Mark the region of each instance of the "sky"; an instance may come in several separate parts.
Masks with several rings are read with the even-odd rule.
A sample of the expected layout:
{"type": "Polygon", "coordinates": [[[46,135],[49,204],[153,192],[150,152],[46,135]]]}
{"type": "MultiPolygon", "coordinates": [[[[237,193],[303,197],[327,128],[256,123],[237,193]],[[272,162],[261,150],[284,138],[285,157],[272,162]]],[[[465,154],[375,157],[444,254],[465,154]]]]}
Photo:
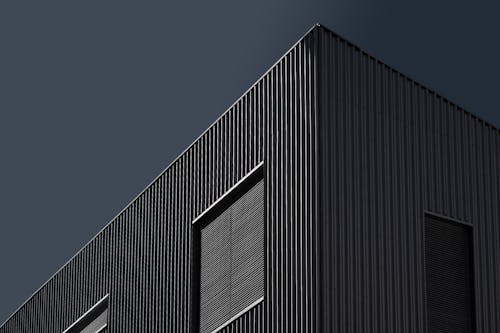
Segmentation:
{"type": "Polygon", "coordinates": [[[496,126],[500,126],[500,112],[497,102],[500,72],[500,44],[498,40],[500,3],[495,1],[397,1],[393,0],[215,1],[169,3],[154,1],[7,1],[0,1],[0,324],[6,319],[139,193],[204,130],[240,96],[316,22],[321,23],[386,63],[496,126]]]}

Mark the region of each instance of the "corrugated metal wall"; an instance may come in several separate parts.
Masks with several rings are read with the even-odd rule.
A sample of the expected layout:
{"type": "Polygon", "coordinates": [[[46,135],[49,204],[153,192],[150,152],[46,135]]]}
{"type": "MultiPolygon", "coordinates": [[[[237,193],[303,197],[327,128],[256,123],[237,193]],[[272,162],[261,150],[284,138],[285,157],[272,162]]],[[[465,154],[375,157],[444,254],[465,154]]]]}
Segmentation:
{"type": "Polygon", "coordinates": [[[500,138],[499,131],[373,58],[329,31],[322,29],[319,54],[320,158],[321,209],[324,253],[322,282],[324,314],[322,323],[324,332],[426,332],[426,321],[424,255],[424,212],[431,212],[471,223],[473,227],[474,241],[477,332],[500,332],[500,218],[499,214],[500,166],[500,138]]]}
{"type": "Polygon", "coordinates": [[[265,146],[265,178],[267,185],[267,252],[266,332],[318,332],[318,317],[320,313],[317,309],[319,268],[318,215],[317,146],[316,136],[317,120],[317,67],[317,29],[313,29],[300,43],[277,64],[257,87],[265,92],[264,108],[266,112],[265,131],[268,142],[265,146]]]}
{"type": "Polygon", "coordinates": [[[257,165],[264,160],[266,236],[265,241],[265,301],[225,328],[222,332],[425,332],[426,323],[423,224],[425,210],[473,223],[474,242],[477,332],[495,332],[500,330],[500,312],[499,137],[497,130],[369,56],[324,28],[317,26],[304,37],[107,227],[45,285],[0,329],[0,333],[25,332],[61,332],[106,294],[110,294],[110,332],[189,332],[190,295],[191,221],[257,165]]]}
{"type": "Polygon", "coordinates": [[[255,333],[262,333],[266,332],[264,328],[264,316],[263,303],[260,303],[255,307],[250,310],[241,316],[239,320],[233,322],[220,331],[220,333],[246,333],[250,332],[255,333]]]}
{"type": "Polygon", "coordinates": [[[106,294],[109,293],[109,332],[188,332],[190,328],[190,298],[191,221],[208,207],[258,164],[265,159],[266,236],[265,243],[266,286],[265,300],[222,331],[225,332],[254,332],[315,331],[316,299],[317,244],[315,171],[311,166],[317,156],[314,135],[316,123],[314,38],[312,34],[306,36],[227,111],[157,179],[122,212],[93,240],[66,265],[0,328],[1,333],[26,332],[61,332],[106,294]]]}

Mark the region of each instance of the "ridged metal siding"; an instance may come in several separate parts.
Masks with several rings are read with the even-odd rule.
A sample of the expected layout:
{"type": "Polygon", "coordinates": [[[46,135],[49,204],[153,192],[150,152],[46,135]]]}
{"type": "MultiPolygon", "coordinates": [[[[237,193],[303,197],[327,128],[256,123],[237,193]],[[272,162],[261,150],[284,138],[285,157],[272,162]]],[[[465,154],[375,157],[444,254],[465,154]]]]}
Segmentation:
{"type": "Polygon", "coordinates": [[[255,333],[262,333],[266,332],[264,329],[264,318],[263,303],[261,303],[256,306],[247,312],[238,320],[233,322],[220,331],[218,333],[246,333],[250,332],[255,333]]]}
{"type": "Polygon", "coordinates": [[[318,298],[319,243],[318,239],[317,162],[317,151],[316,130],[317,126],[316,79],[316,66],[317,30],[314,29],[276,65],[257,87],[263,90],[265,98],[263,104],[266,111],[265,131],[268,142],[264,147],[265,177],[267,184],[267,236],[266,327],[266,332],[317,332],[318,298]]]}
{"type": "Polygon", "coordinates": [[[312,165],[316,157],[316,143],[314,136],[316,125],[314,35],[308,34],[249,90],[96,237],[23,305],[0,329],[0,333],[27,332],[61,332],[109,292],[109,332],[189,332],[191,309],[190,279],[191,237],[192,221],[264,159],[265,205],[265,300],[222,331],[225,332],[276,332],[293,331],[314,332],[316,311],[317,245],[315,177],[316,173],[312,165]]]}
{"type": "Polygon", "coordinates": [[[424,211],[430,211],[473,224],[477,332],[495,332],[500,330],[500,307],[499,146],[499,131],[386,66],[319,25],[313,29],[249,90],[130,205],[0,328],[0,332],[58,332],[66,328],[106,293],[110,294],[110,332],[188,332],[190,323],[190,295],[191,221],[261,161],[264,161],[265,201],[265,301],[225,328],[222,332],[425,332],[424,211]]]}
{"type": "Polygon", "coordinates": [[[500,332],[500,224],[499,208],[500,172],[500,136],[498,130],[370,56],[331,32],[321,28],[319,45],[320,165],[322,237],[324,252],[322,263],[323,315],[323,332],[426,332],[424,215],[427,211],[473,224],[477,332],[500,332]]]}

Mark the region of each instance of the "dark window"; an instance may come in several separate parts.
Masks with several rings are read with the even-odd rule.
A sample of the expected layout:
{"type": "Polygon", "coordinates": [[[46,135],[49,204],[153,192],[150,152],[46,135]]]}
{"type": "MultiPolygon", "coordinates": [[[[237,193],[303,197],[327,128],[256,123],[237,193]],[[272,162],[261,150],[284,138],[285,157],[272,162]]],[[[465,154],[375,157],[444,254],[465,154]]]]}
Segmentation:
{"type": "Polygon", "coordinates": [[[264,214],[263,181],[261,180],[234,199],[221,210],[211,221],[207,221],[204,227],[199,231],[199,259],[200,265],[199,278],[199,326],[202,333],[212,332],[221,326],[240,314],[250,306],[261,300],[264,294],[264,251],[263,246],[264,214]]]}
{"type": "Polygon", "coordinates": [[[97,303],[88,311],[66,330],[62,333],[97,333],[102,332],[107,327],[108,317],[108,298],[107,296],[101,300],[97,303]]]}
{"type": "Polygon", "coordinates": [[[426,216],[425,227],[426,284],[427,296],[428,325],[430,333],[441,332],[474,332],[474,303],[473,280],[473,255],[471,227],[466,225],[431,216],[426,216]]]}

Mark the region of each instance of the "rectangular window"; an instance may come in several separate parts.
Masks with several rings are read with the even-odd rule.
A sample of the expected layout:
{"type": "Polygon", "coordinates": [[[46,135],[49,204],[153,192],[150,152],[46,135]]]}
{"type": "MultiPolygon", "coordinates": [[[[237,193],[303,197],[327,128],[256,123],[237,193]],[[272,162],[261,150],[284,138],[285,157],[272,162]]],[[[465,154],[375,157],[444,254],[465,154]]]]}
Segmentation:
{"type": "Polygon", "coordinates": [[[210,208],[211,212],[205,216],[204,220],[196,223],[198,250],[198,324],[200,333],[210,333],[220,329],[258,303],[264,298],[264,183],[261,179],[250,183],[242,184],[231,191],[231,195],[214,207],[210,208]]]}
{"type": "Polygon", "coordinates": [[[474,315],[473,256],[472,227],[464,224],[428,215],[425,219],[425,251],[426,273],[427,307],[429,332],[475,332],[474,315]]]}
{"type": "Polygon", "coordinates": [[[62,333],[96,333],[103,332],[107,326],[108,320],[108,296],[106,296],[98,302],[82,316],[73,324],[62,333]]]}

